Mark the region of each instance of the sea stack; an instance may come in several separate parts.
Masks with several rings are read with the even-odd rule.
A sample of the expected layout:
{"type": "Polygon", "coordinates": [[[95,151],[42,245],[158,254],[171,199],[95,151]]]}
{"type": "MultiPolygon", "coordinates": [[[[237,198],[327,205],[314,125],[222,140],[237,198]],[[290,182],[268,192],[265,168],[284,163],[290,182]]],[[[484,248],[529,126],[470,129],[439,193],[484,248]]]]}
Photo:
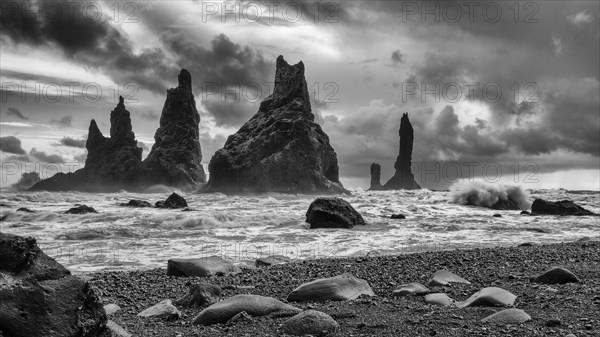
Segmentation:
{"type": "Polygon", "coordinates": [[[370,168],[371,178],[370,186],[370,190],[381,190],[383,186],[381,184],[380,179],[381,171],[381,167],[380,165],[376,163],[372,163],[370,168]]]}
{"type": "Polygon", "coordinates": [[[197,110],[192,88],[191,74],[186,69],[182,69],[178,76],[178,87],[167,91],[167,96],[160,119],[160,126],[155,135],[155,142],[148,156],[143,163],[145,173],[144,177],[147,184],[161,184],[180,187],[197,188],[206,181],[205,173],[201,164],[202,156],[199,140],[199,128],[200,116],[197,110]]]}
{"type": "Polygon", "coordinates": [[[381,172],[377,170],[374,171],[374,165],[380,166],[374,163],[371,167],[371,190],[397,190],[401,189],[412,190],[421,188],[416,182],[413,174],[411,171],[412,157],[412,153],[414,137],[414,132],[407,113],[404,113],[402,117],[399,131],[400,141],[400,145],[399,154],[394,165],[395,171],[396,169],[394,176],[380,188],[377,188],[377,184],[373,185],[374,179],[379,181],[378,176],[381,172]]]}
{"type": "Polygon", "coordinates": [[[307,87],[304,64],[289,65],[281,55],[276,60],[275,84],[273,93],[262,102],[258,112],[233,135],[229,136],[224,146],[215,153],[209,164],[209,181],[204,190],[230,193],[280,192],[287,193],[342,193],[346,192],[339,180],[337,156],[330,144],[328,137],[314,120],[307,87]]]}

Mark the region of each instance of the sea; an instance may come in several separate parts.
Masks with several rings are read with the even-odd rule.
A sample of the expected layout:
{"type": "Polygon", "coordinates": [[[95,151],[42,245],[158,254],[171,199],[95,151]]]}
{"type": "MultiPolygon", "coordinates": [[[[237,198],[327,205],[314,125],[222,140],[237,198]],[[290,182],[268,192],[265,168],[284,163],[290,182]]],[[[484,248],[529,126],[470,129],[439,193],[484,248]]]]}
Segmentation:
{"type": "MultiPolygon", "coordinates": [[[[367,224],[349,229],[311,229],[305,221],[307,209],[316,196],[312,195],[267,194],[252,196],[234,196],[217,193],[209,194],[182,193],[191,210],[119,207],[133,198],[153,203],[166,199],[170,193],[121,193],[99,194],[72,192],[17,192],[3,191],[0,195],[0,231],[35,238],[42,250],[76,273],[166,267],[170,258],[198,258],[216,255],[240,265],[253,265],[257,258],[272,255],[283,255],[295,260],[404,254],[416,252],[518,245],[527,242],[544,244],[571,241],[600,235],[600,217],[544,216],[521,215],[519,210],[499,211],[484,207],[463,205],[457,191],[433,191],[425,189],[412,191],[367,191],[355,188],[350,195],[341,195],[363,216],[367,224]],[[96,209],[98,213],[77,215],[63,213],[76,204],[85,204],[96,209]],[[403,214],[407,218],[399,220],[390,219],[392,214],[403,214]],[[16,212],[20,207],[30,208],[36,213],[16,212]]],[[[522,199],[571,200],[596,213],[600,213],[600,191],[522,190],[522,199]]]]}

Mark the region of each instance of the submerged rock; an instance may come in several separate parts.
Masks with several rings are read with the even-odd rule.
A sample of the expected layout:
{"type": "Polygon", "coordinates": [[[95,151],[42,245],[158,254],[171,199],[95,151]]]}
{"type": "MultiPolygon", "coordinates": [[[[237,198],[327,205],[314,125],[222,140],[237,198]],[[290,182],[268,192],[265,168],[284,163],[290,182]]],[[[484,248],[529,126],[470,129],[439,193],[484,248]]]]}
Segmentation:
{"type": "Polygon", "coordinates": [[[172,208],[170,209],[184,208],[188,206],[188,205],[186,201],[183,197],[178,194],[173,192],[165,201],[159,201],[155,203],[155,207],[158,208],[172,208]]]}
{"type": "Polygon", "coordinates": [[[350,274],[344,274],[333,277],[320,279],[300,285],[289,294],[287,298],[288,301],[303,302],[310,302],[337,301],[354,300],[361,295],[376,296],[366,280],[357,278],[350,274]]]}
{"type": "Polygon", "coordinates": [[[597,215],[589,210],[587,210],[571,201],[567,200],[558,201],[554,202],[548,201],[541,199],[536,199],[532,205],[532,213],[538,215],[572,215],[576,216],[597,215]]]}
{"type": "Polygon", "coordinates": [[[139,208],[148,207],[152,207],[152,204],[146,201],[133,199],[126,203],[120,203],[119,206],[130,207],[139,208]]]}
{"type": "Polygon", "coordinates": [[[217,256],[210,256],[210,257],[191,259],[172,259],[168,260],[167,275],[174,276],[191,276],[208,277],[214,275],[223,275],[236,274],[241,272],[241,269],[217,256]]]}
{"type": "Polygon", "coordinates": [[[259,192],[308,193],[347,193],[339,180],[337,156],[321,126],[314,122],[305,76],[304,64],[289,65],[280,55],[276,62],[275,83],[273,93],[262,102],[258,112],[234,134],[229,136],[224,146],[215,153],[209,164],[209,181],[204,190],[230,193],[259,192]]]}
{"type": "Polygon", "coordinates": [[[20,207],[22,208],[18,208],[17,211],[18,212],[34,213],[36,213],[36,212],[30,209],[25,207],[20,207]]]}
{"type": "Polygon", "coordinates": [[[199,128],[200,116],[197,110],[192,88],[192,82],[191,75],[186,69],[182,69],[178,76],[178,84],[177,88],[167,90],[167,97],[165,101],[160,120],[160,125],[154,136],[155,142],[148,156],[143,163],[144,175],[144,181],[149,185],[163,184],[169,186],[177,186],[182,188],[195,189],[206,181],[205,173],[201,163],[202,155],[199,140],[199,128]]]}
{"type": "Polygon", "coordinates": [[[294,314],[298,313],[302,310],[271,297],[267,297],[256,295],[241,294],[243,295],[237,295],[214,304],[201,311],[191,323],[195,325],[204,325],[206,326],[221,323],[226,323],[233,317],[241,312],[245,312],[251,316],[256,317],[268,315],[276,313],[290,313],[294,314]]]}
{"type": "Polygon", "coordinates": [[[80,214],[95,213],[99,213],[92,207],[90,207],[86,205],[80,205],[65,211],[65,214],[80,214]]]}
{"type": "Polygon", "coordinates": [[[555,267],[538,276],[534,280],[535,283],[552,284],[561,284],[581,282],[577,276],[567,269],[559,267],[555,267]]]}
{"type": "Polygon", "coordinates": [[[412,155],[414,136],[414,132],[407,113],[404,113],[401,119],[399,132],[400,142],[399,153],[396,161],[394,165],[395,171],[395,175],[380,188],[377,187],[379,179],[378,178],[378,174],[380,174],[380,166],[374,162],[371,166],[371,189],[394,190],[398,190],[402,189],[409,190],[419,189],[421,188],[417,183],[411,170],[412,160],[412,155]]]}
{"type": "Polygon", "coordinates": [[[406,219],[406,217],[402,214],[392,214],[390,218],[393,219],[406,219]]]}
{"type": "Polygon", "coordinates": [[[53,259],[44,254],[38,247],[35,239],[0,233],[0,281],[0,318],[0,324],[3,334],[14,337],[47,336],[78,336],[86,337],[99,336],[107,322],[106,314],[98,298],[89,284],[78,277],[70,275],[69,271],[53,259]]]}
{"type": "Polygon", "coordinates": [[[319,197],[312,202],[306,214],[306,222],[310,224],[310,228],[352,228],[357,225],[365,225],[366,223],[362,217],[348,202],[343,199],[335,197],[319,197]]]}
{"type": "Polygon", "coordinates": [[[329,315],[319,311],[311,310],[307,310],[290,318],[283,323],[283,330],[287,335],[304,336],[308,335],[313,336],[327,336],[335,334],[339,328],[339,324],[329,315]]]}

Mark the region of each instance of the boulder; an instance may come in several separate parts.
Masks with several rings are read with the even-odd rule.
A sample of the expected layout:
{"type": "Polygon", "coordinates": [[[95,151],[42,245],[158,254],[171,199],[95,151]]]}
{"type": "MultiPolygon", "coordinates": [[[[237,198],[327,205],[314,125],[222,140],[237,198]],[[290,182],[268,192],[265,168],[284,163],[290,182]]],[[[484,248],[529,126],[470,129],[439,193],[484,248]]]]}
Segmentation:
{"type": "Polygon", "coordinates": [[[290,318],[283,323],[283,330],[286,334],[296,336],[303,336],[307,335],[314,336],[327,336],[335,334],[339,328],[339,324],[330,316],[322,312],[313,310],[306,310],[290,318]]]}
{"type": "Polygon", "coordinates": [[[139,208],[148,207],[152,207],[152,204],[146,201],[133,199],[126,203],[120,203],[119,206],[130,207],[139,208]]]}
{"type": "Polygon", "coordinates": [[[352,228],[357,225],[365,225],[366,223],[360,214],[346,201],[337,197],[319,197],[312,202],[306,214],[306,222],[310,224],[310,228],[352,228]]]}
{"type": "Polygon", "coordinates": [[[471,284],[470,282],[463,278],[447,270],[443,269],[435,272],[432,278],[429,282],[429,286],[449,286],[453,283],[471,284]]]}
{"type": "Polygon", "coordinates": [[[188,206],[187,202],[186,201],[183,197],[178,194],[173,192],[165,201],[160,201],[156,202],[155,207],[158,208],[172,208],[170,209],[184,208],[188,206]]]}
{"type": "Polygon", "coordinates": [[[182,314],[172,303],[171,299],[166,299],[144,310],[137,315],[145,318],[155,318],[172,319],[176,319],[181,318],[182,314]]]}
{"type": "Polygon", "coordinates": [[[279,313],[291,313],[296,314],[302,310],[295,307],[270,297],[255,295],[242,294],[234,296],[225,300],[218,302],[202,310],[191,323],[195,325],[202,325],[206,326],[221,323],[225,323],[233,317],[243,311],[252,316],[256,317],[279,313]]]}
{"type": "Polygon", "coordinates": [[[534,279],[534,283],[553,284],[561,284],[581,282],[577,276],[567,269],[559,267],[554,267],[534,279]]]}
{"type": "Polygon", "coordinates": [[[564,215],[562,216],[571,215],[576,216],[597,215],[589,210],[587,210],[571,201],[567,200],[557,201],[556,202],[546,201],[542,199],[536,199],[532,205],[532,213],[538,215],[564,215]]]}
{"type": "Polygon", "coordinates": [[[143,163],[143,171],[142,175],[147,185],[160,185],[175,186],[187,189],[196,189],[206,182],[205,172],[202,166],[202,155],[199,140],[199,128],[200,116],[196,108],[196,104],[192,89],[192,81],[191,74],[186,69],[182,69],[178,76],[178,87],[167,90],[167,95],[160,118],[160,124],[154,136],[155,142],[143,163]]]}
{"type": "Polygon", "coordinates": [[[495,287],[488,287],[482,289],[474,294],[469,298],[462,302],[457,303],[457,306],[461,307],[484,306],[512,306],[517,296],[501,288],[495,287]]]}
{"type": "Polygon", "coordinates": [[[17,211],[18,212],[34,213],[36,213],[36,212],[25,207],[20,207],[22,208],[18,208],[17,211]]]}
{"type": "Polygon", "coordinates": [[[191,259],[172,259],[168,260],[167,275],[174,276],[191,276],[208,277],[214,275],[226,275],[239,273],[242,271],[238,267],[217,256],[212,256],[208,257],[191,259]]]}
{"type": "Polygon", "coordinates": [[[370,186],[369,190],[381,190],[383,186],[381,184],[381,167],[380,165],[376,163],[372,163],[370,167],[370,171],[371,177],[370,186]]]}
{"type": "Polygon", "coordinates": [[[366,280],[357,278],[350,274],[343,274],[333,277],[320,279],[300,285],[289,294],[287,298],[288,301],[303,302],[310,302],[339,301],[352,300],[357,299],[360,295],[375,296],[373,291],[366,280]]]}
{"type": "Polygon", "coordinates": [[[255,264],[256,267],[267,266],[283,264],[288,264],[291,260],[289,257],[281,255],[272,255],[270,256],[256,259],[255,264]]]}
{"type": "Polygon", "coordinates": [[[305,75],[305,68],[302,62],[291,66],[280,55],[276,62],[276,73],[273,93],[262,102],[258,112],[234,134],[228,137],[223,147],[216,151],[209,164],[209,181],[204,190],[230,193],[259,192],[308,193],[347,193],[339,180],[337,156],[321,126],[314,121],[305,75]]]}
{"type": "Polygon", "coordinates": [[[203,283],[196,284],[190,287],[187,294],[182,297],[174,302],[176,306],[188,308],[193,307],[204,307],[218,302],[221,296],[221,288],[215,285],[210,284],[202,282],[203,283]]]}
{"type": "Polygon", "coordinates": [[[424,296],[424,301],[429,304],[439,306],[449,306],[453,305],[455,301],[446,294],[444,293],[431,293],[433,294],[428,294],[424,296]]]}
{"type": "Polygon", "coordinates": [[[486,317],[481,322],[487,323],[507,325],[508,324],[519,324],[531,320],[531,317],[524,311],[520,309],[513,308],[509,309],[506,309],[493,314],[486,317]]]}
{"type": "Polygon", "coordinates": [[[418,295],[424,295],[430,292],[430,291],[427,287],[420,283],[412,283],[404,284],[400,285],[399,288],[393,291],[393,296],[397,296],[418,295]]]}
{"type": "Polygon", "coordinates": [[[86,205],[80,205],[65,211],[65,214],[80,214],[95,213],[99,213],[92,207],[90,207],[86,205]]]}
{"type": "MultiPolygon", "coordinates": [[[[399,154],[394,165],[395,171],[395,175],[380,188],[386,190],[398,190],[402,189],[411,190],[422,188],[417,183],[411,170],[412,162],[412,154],[414,138],[414,131],[408,117],[408,113],[404,113],[401,119],[399,132],[400,142],[399,154]]],[[[372,170],[374,166],[379,164],[372,164],[372,170]]],[[[373,181],[373,169],[372,171],[372,183],[373,181]]]]}
{"type": "Polygon", "coordinates": [[[106,314],[98,298],[89,284],[80,278],[71,275],[68,270],[40,250],[35,239],[0,233],[0,329],[5,335],[13,337],[48,336],[81,336],[85,337],[100,336],[107,322],[106,314]]]}

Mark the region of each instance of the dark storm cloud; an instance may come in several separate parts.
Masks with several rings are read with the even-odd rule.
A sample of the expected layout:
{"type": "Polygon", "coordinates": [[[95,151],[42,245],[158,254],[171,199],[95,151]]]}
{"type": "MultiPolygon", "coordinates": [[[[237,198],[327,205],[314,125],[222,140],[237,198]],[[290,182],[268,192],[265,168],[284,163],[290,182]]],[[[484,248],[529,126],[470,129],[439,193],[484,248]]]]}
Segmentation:
{"type": "Polygon", "coordinates": [[[258,110],[258,106],[254,104],[248,104],[242,101],[238,102],[223,102],[219,99],[215,100],[209,100],[203,104],[207,111],[214,119],[217,126],[227,126],[238,127],[244,124],[258,110]]]}
{"type": "Polygon", "coordinates": [[[66,162],[64,158],[63,159],[60,155],[54,154],[50,154],[50,155],[42,151],[37,151],[37,149],[36,148],[32,148],[29,153],[29,155],[38,160],[42,162],[48,163],[59,164],[64,163],[66,162]]]}
{"type": "Polygon", "coordinates": [[[11,116],[15,116],[23,120],[29,120],[29,118],[25,117],[19,109],[13,107],[9,107],[7,111],[7,115],[11,116]]]}
{"type": "Polygon", "coordinates": [[[506,143],[517,148],[522,153],[529,155],[533,155],[548,154],[558,149],[560,144],[562,143],[561,139],[547,129],[539,128],[512,128],[502,132],[502,137],[506,143]]]}
{"type": "Polygon", "coordinates": [[[392,52],[391,59],[394,64],[396,64],[404,62],[405,55],[400,51],[402,50],[396,50],[392,52]]]}
{"type": "Polygon", "coordinates": [[[66,116],[62,118],[57,120],[55,119],[50,120],[50,123],[64,127],[68,127],[71,126],[72,122],[72,117],[70,116],[66,116]]]}
{"type": "Polygon", "coordinates": [[[0,137],[0,151],[8,153],[16,154],[20,155],[25,154],[25,150],[22,148],[21,144],[21,140],[14,136],[8,136],[4,137],[0,137]]]}
{"type": "Polygon", "coordinates": [[[12,187],[18,190],[26,190],[41,180],[39,173],[34,171],[34,172],[24,172],[18,182],[12,185],[12,187]]]}
{"type": "Polygon", "coordinates": [[[64,137],[60,140],[60,144],[69,147],[81,148],[85,148],[87,139],[76,139],[69,137],[64,137]]]}
{"type": "Polygon", "coordinates": [[[8,37],[17,44],[23,43],[39,47],[57,48],[63,51],[67,57],[88,67],[103,70],[123,86],[133,83],[153,91],[163,93],[166,87],[162,81],[175,71],[167,56],[159,49],[145,49],[136,55],[127,37],[106,21],[106,12],[103,19],[97,19],[95,4],[75,1],[69,1],[60,3],[48,2],[21,1],[3,4],[0,27],[3,35],[8,37]]]}

